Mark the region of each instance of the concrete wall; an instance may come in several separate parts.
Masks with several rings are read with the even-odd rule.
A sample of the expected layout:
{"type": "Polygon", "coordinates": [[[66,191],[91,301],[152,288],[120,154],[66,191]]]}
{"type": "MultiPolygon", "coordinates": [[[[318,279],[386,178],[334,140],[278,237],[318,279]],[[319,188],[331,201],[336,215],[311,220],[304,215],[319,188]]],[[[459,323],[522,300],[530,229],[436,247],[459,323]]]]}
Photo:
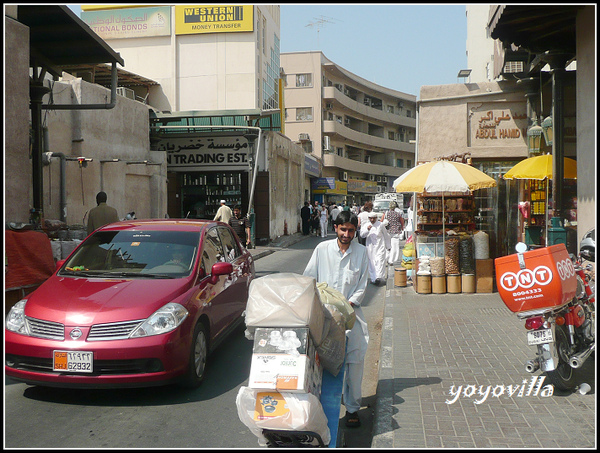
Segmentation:
{"type": "MultiPolygon", "coordinates": [[[[163,218],[166,213],[166,163],[163,152],[150,152],[148,108],[143,104],[118,95],[114,109],[60,111],[51,109],[45,114],[49,140],[48,152],[65,154],[66,159],[67,224],[87,224],[86,213],[96,205],[95,194],[102,189],[108,195],[108,204],[116,208],[121,218],[131,211],[135,211],[137,218],[163,218]],[[81,169],[78,162],[69,160],[80,156],[94,159],[81,169]],[[149,161],[158,165],[146,165],[142,161],[149,161]],[[117,158],[118,162],[104,162],[117,158]]],[[[65,74],[63,81],[55,83],[53,89],[55,104],[72,103],[71,98],[86,104],[109,102],[110,91],[102,87],[65,74]]],[[[45,218],[60,219],[60,158],[53,158],[44,169],[44,206],[45,218]]]]}
{"type": "Polygon", "coordinates": [[[4,94],[5,98],[4,145],[5,193],[5,221],[27,223],[29,218],[29,210],[33,207],[32,200],[32,167],[29,155],[30,140],[29,133],[29,121],[30,117],[29,100],[29,28],[10,18],[5,16],[5,56],[11,56],[5,59],[4,94]]]}
{"type": "Polygon", "coordinates": [[[265,135],[266,163],[269,173],[271,196],[270,224],[269,228],[271,241],[282,235],[297,233],[300,222],[300,210],[304,202],[304,151],[299,145],[294,143],[287,137],[277,132],[267,132],[265,135]]]}

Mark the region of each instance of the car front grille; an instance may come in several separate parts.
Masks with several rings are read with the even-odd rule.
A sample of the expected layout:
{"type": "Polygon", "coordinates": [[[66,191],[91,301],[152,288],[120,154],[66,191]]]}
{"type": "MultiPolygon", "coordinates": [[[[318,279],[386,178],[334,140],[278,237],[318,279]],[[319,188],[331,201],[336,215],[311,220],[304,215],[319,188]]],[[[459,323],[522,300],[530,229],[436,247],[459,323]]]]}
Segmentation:
{"type": "Polygon", "coordinates": [[[45,321],[33,318],[27,317],[26,318],[27,325],[31,336],[48,339],[63,341],[64,339],[64,324],[49,321],[45,321]]]}
{"type": "Polygon", "coordinates": [[[164,367],[159,359],[154,358],[125,360],[94,360],[94,372],[89,374],[87,373],[75,373],[53,372],[53,362],[51,358],[43,358],[23,356],[19,356],[11,354],[6,354],[5,359],[5,364],[11,368],[28,371],[45,373],[83,375],[88,376],[111,375],[139,374],[152,373],[164,371],[164,367]]]}
{"type": "Polygon", "coordinates": [[[118,323],[99,324],[92,326],[87,339],[89,341],[103,341],[110,340],[127,339],[131,333],[138,325],[145,320],[134,320],[136,321],[116,322],[118,323]]]}

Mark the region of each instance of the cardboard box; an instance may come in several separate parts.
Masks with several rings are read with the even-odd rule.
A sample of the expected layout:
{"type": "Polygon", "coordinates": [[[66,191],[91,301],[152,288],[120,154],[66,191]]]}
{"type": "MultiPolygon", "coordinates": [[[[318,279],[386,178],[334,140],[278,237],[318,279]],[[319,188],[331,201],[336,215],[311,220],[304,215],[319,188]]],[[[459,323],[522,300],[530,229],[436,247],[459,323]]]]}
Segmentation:
{"type": "Polygon", "coordinates": [[[254,334],[254,342],[248,388],[259,389],[296,393],[311,393],[320,398],[322,376],[322,367],[319,361],[314,344],[309,334],[309,328],[273,327],[257,327],[254,334]]]}
{"type": "Polygon", "coordinates": [[[475,260],[476,266],[476,271],[475,275],[476,281],[476,293],[492,293],[494,288],[494,259],[479,259],[475,260]]]}

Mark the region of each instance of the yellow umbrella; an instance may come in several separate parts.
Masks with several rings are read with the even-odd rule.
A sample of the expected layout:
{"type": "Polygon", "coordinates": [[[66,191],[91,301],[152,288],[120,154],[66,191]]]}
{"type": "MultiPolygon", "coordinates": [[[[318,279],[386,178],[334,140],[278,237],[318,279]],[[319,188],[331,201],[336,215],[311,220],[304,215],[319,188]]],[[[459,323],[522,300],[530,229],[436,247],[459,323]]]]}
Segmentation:
{"type": "Polygon", "coordinates": [[[445,213],[444,192],[455,192],[466,193],[478,189],[497,186],[495,180],[479,170],[469,165],[456,162],[446,161],[432,161],[417,166],[408,171],[396,179],[393,184],[394,189],[399,193],[404,192],[416,192],[420,193],[427,192],[431,193],[442,192],[442,224],[443,238],[445,238],[445,213]]]}
{"type": "Polygon", "coordinates": [[[403,174],[394,181],[393,186],[396,192],[416,192],[420,193],[427,192],[469,192],[478,189],[497,186],[495,180],[479,170],[469,165],[456,162],[446,161],[432,161],[417,166],[403,174]]]}
{"type": "MultiPolygon", "coordinates": [[[[540,180],[553,178],[552,157],[551,153],[545,155],[537,156],[526,159],[520,162],[510,169],[503,177],[505,179],[529,179],[540,180]]],[[[575,160],[568,158],[564,158],[564,179],[577,179],[577,165],[575,160]]]]}

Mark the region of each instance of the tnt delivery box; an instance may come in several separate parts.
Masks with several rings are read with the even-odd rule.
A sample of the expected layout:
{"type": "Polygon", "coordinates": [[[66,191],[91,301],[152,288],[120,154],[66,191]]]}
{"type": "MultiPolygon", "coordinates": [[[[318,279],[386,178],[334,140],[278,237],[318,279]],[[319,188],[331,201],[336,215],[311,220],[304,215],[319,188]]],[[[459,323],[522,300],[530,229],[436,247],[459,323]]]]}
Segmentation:
{"type": "Polygon", "coordinates": [[[322,378],[322,367],[319,361],[315,346],[310,336],[308,327],[257,327],[254,333],[254,341],[248,387],[255,389],[274,390],[282,392],[299,393],[310,393],[320,398],[322,378]]]}
{"type": "Polygon", "coordinates": [[[577,286],[574,267],[564,244],[559,244],[495,259],[497,285],[500,296],[508,308],[513,312],[522,312],[536,309],[554,307],[564,305],[575,297],[577,286]]]}

